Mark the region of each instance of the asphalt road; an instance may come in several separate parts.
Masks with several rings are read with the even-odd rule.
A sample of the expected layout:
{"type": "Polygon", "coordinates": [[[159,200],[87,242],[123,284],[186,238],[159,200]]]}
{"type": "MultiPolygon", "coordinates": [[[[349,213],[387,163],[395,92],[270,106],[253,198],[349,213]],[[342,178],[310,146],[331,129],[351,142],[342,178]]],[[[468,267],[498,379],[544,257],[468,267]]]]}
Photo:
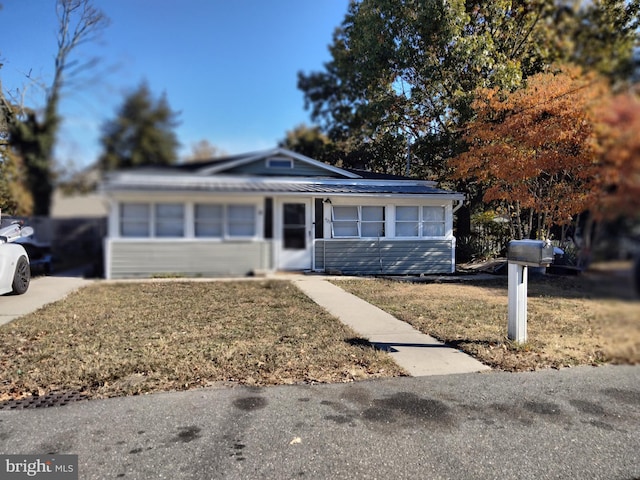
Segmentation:
{"type": "Polygon", "coordinates": [[[499,372],[382,380],[336,385],[291,386],[262,388],[220,388],[115,399],[84,401],[60,407],[0,412],[0,452],[8,454],[78,453],[80,478],[93,479],[254,479],[418,478],[435,479],[640,479],[640,366],[606,366],[515,374],[499,372]]]}

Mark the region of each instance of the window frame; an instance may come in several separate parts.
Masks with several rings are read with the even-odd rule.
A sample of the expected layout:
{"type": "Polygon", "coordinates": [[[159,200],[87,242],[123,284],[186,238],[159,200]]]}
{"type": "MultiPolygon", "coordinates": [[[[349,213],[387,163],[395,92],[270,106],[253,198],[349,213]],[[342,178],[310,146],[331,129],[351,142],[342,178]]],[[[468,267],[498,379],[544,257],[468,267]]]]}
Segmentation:
{"type": "Polygon", "coordinates": [[[225,239],[242,239],[255,238],[258,232],[257,217],[258,208],[255,204],[243,203],[229,203],[225,205],[225,221],[224,225],[225,229],[225,239]],[[232,216],[228,211],[233,207],[250,207],[252,210],[252,216],[251,221],[244,219],[240,219],[240,221],[232,216]],[[232,226],[243,225],[250,225],[252,230],[251,234],[247,235],[231,235],[231,229],[232,226]]]}
{"type": "Polygon", "coordinates": [[[224,210],[224,204],[220,203],[214,203],[210,202],[206,203],[200,202],[193,203],[193,213],[194,215],[193,220],[194,230],[193,232],[194,238],[215,239],[224,239],[224,221],[225,217],[224,210]],[[203,218],[198,216],[198,207],[219,207],[220,211],[219,219],[211,219],[214,217],[209,217],[203,218]],[[215,227],[219,227],[220,234],[206,235],[198,235],[198,228],[199,224],[204,226],[211,225],[215,227]]]}
{"type": "Polygon", "coordinates": [[[289,169],[289,170],[294,168],[294,163],[293,159],[286,157],[270,157],[266,159],[266,167],[269,169],[280,169],[285,170],[289,169]],[[283,162],[287,162],[286,166],[283,162]]]}
{"type": "Polygon", "coordinates": [[[360,238],[360,231],[358,223],[358,207],[355,205],[331,205],[331,238],[360,238]],[[354,218],[340,218],[336,219],[336,208],[347,209],[355,209],[356,216],[354,220],[354,218]],[[355,235],[336,235],[336,223],[343,228],[349,228],[353,229],[355,226],[355,235]]]}
{"type": "MultiPolygon", "coordinates": [[[[194,214],[193,218],[194,232],[194,238],[202,239],[225,240],[256,239],[259,230],[258,219],[259,206],[255,203],[231,202],[194,202],[193,207],[194,214]],[[221,221],[219,223],[221,227],[221,235],[197,235],[199,219],[197,214],[198,206],[216,206],[222,208],[221,221]],[[229,212],[234,207],[248,207],[252,209],[252,213],[251,220],[240,220],[232,219],[232,215],[229,212]],[[242,234],[231,234],[232,227],[240,225],[250,226],[251,234],[244,235],[242,234]]],[[[201,223],[206,220],[200,220],[201,223]]]]}
{"type": "Polygon", "coordinates": [[[186,204],[179,202],[156,202],[152,204],[153,213],[152,218],[152,230],[154,238],[185,238],[186,204]],[[175,207],[178,206],[182,215],[176,216],[169,215],[165,218],[161,218],[160,212],[163,207],[175,207]],[[180,234],[175,234],[171,233],[165,234],[165,232],[160,230],[165,228],[162,224],[172,224],[174,223],[180,225],[180,234]]]}
{"type": "Polygon", "coordinates": [[[119,237],[126,238],[150,238],[152,235],[152,204],[145,202],[120,202],[118,206],[118,231],[119,237]],[[146,234],[132,234],[125,233],[125,224],[135,224],[133,223],[144,224],[146,227],[146,234]],[[129,216],[125,215],[125,209],[129,206],[133,206],[144,207],[146,210],[145,215],[133,215],[129,216]]]}
{"type": "Polygon", "coordinates": [[[420,238],[420,226],[421,210],[419,205],[395,205],[394,210],[394,216],[395,238],[420,238]],[[415,218],[398,220],[398,208],[412,209],[416,209],[416,214],[415,218]],[[398,232],[400,230],[398,227],[399,224],[406,225],[413,225],[415,233],[414,235],[404,235],[406,234],[399,235],[398,232]]]}
{"type": "Polygon", "coordinates": [[[447,234],[447,223],[446,206],[442,205],[410,205],[395,205],[394,214],[395,238],[412,239],[439,239],[446,238],[447,234]],[[398,220],[398,208],[417,208],[417,218],[409,220],[398,220]],[[398,235],[398,224],[409,224],[409,222],[417,226],[415,235],[398,235]],[[437,209],[441,209],[442,215],[442,220],[436,220],[426,219],[426,212],[430,209],[437,209]],[[433,235],[427,233],[427,227],[437,225],[441,226],[441,235],[433,235]]]}
{"type": "Polygon", "coordinates": [[[331,238],[343,239],[354,238],[361,238],[365,239],[378,238],[388,238],[386,230],[387,209],[387,205],[355,205],[340,204],[331,206],[331,238]],[[363,208],[370,209],[381,209],[382,213],[382,220],[363,220],[363,208]],[[336,223],[341,224],[352,224],[355,229],[355,235],[336,235],[336,223]],[[351,218],[342,218],[336,219],[336,208],[348,208],[355,209],[356,216],[351,218]],[[370,226],[376,224],[380,224],[381,230],[381,235],[370,236],[368,235],[363,235],[363,226],[370,226]]]}
{"type": "Polygon", "coordinates": [[[423,205],[421,209],[421,237],[426,238],[442,238],[446,236],[446,207],[442,205],[423,205]],[[425,209],[434,209],[436,208],[440,209],[442,213],[442,219],[435,220],[425,219],[425,209]],[[425,234],[426,227],[430,225],[441,225],[442,233],[438,235],[425,234]]]}
{"type": "Polygon", "coordinates": [[[261,211],[260,205],[256,202],[240,202],[209,201],[205,200],[193,202],[168,201],[149,202],[128,200],[118,202],[117,214],[112,216],[117,233],[117,238],[144,240],[152,239],[165,240],[181,240],[190,239],[227,241],[240,240],[253,240],[258,239],[262,225],[260,221],[261,211]],[[207,206],[211,205],[222,207],[222,219],[218,222],[204,215],[198,216],[198,209],[200,205],[207,206]],[[177,222],[181,222],[180,235],[168,233],[163,234],[162,222],[177,222]],[[199,224],[221,227],[221,234],[198,234],[199,224]],[[182,215],[164,216],[161,211],[163,205],[180,206],[182,215]],[[235,207],[246,209],[244,217],[233,219],[231,211],[235,207]],[[125,215],[129,205],[138,206],[138,213],[133,208],[133,214],[125,215]],[[134,230],[132,235],[127,230],[134,230]]]}
{"type": "Polygon", "coordinates": [[[335,197],[330,201],[322,200],[323,212],[324,239],[348,240],[369,239],[375,238],[398,241],[427,240],[449,240],[453,238],[452,221],[452,205],[446,201],[425,201],[408,198],[366,198],[359,199],[335,197]],[[355,208],[371,207],[384,207],[384,237],[371,237],[363,236],[360,221],[362,217],[358,215],[358,220],[355,219],[355,208]],[[350,219],[343,213],[338,220],[353,222],[351,235],[340,235],[340,228],[336,229],[337,222],[334,207],[351,207],[353,211],[350,219]],[[403,216],[402,207],[413,207],[414,211],[409,218],[405,211],[403,216]],[[403,220],[407,223],[414,223],[413,227],[402,227],[403,220]],[[405,233],[412,228],[416,229],[410,236],[405,233]],[[438,213],[428,211],[435,208],[438,213]],[[431,235],[435,232],[439,235],[431,235]]]}

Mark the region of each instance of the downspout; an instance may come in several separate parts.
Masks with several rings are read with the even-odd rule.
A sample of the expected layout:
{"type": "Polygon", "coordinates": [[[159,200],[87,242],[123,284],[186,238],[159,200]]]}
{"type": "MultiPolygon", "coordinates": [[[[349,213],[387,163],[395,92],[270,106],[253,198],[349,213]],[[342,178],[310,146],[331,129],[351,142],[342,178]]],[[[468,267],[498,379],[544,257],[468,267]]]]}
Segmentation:
{"type": "Polygon", "coordinates": [[[464,199],[460,200],[458,200],[459,203],[453,208],[452,213],[453,214],[454,214],[462,207],[464,203],[464,199]]]}

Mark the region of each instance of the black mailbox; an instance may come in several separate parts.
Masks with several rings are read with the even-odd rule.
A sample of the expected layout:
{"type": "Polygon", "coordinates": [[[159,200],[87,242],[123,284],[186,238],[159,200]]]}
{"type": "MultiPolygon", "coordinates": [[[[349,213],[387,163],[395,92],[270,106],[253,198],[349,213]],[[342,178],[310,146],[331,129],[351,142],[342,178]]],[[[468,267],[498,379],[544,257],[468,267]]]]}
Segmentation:
{"type": "Polygon", "coordinates": [[[507,258],[509,262],[527,266],[541,267],[542,266],[548,266],[553,262],[554,256],[554,249],[549,241],[537,240],[513,240],[509,242],[507,258]]]}

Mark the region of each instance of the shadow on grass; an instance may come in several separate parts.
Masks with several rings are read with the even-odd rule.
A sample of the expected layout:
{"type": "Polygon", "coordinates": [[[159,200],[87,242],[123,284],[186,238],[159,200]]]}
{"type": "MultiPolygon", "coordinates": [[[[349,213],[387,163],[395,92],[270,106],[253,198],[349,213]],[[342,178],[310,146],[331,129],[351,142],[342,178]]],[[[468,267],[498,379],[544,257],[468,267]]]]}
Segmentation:
{"type": "Polygon", "coordinates": [[[447,342],[447,345],[453,348],[460,350],[465,350],[464,346],[475,345],[488,349],[492,348],[496,348],[507,342],[500,342],[484,340],[472,339],[458,339],[447,342]]]}
{"type": "MultiPolygon", "coordinates": [[[[640,301],[634,289],[631,272],[623,271],[611,273],[589,272],[575,276],[563,276],[548,274],[539,274],[530,271],[528,275],[528,296],[533,297],[545,297],[579,299],[610,300],[640,301]]],[[[477,287],[504,290],[505,298],[508,293],[508,276],[498,275],[489,277],[475,278],[472,274],[458,279],[454,277],[446,282],[477,287]]],[[[408,280],[404,278],[384,277],[388,280],[418,284],[424,283],[432,284],[445,282],[424,277],[420,279],[408,280]]]]}
{"type": "MultiPolygon", "coordinates": [[[[352,338],[344,340],[350,345],[365,348],[372,348],[389,353],[399,352],[396,347],[432,348],[459,348],[449,343],[441,343],[439,340],[438,343],[412,343],[390,342],[371,342],[365,339],[359,338],[352,338]]],[[[466,343],[472,343],[472,341],[466,341],[466,343]]]]}

